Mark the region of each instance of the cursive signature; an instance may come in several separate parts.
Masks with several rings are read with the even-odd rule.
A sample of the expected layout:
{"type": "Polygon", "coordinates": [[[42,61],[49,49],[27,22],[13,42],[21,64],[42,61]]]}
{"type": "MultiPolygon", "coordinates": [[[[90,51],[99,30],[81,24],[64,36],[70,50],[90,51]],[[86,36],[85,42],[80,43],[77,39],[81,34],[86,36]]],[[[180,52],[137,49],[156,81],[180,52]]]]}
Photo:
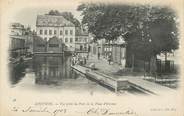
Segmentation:
{"type": "Polygon", "coordinates": [[[94,114],[99,115],[119,115],[123,116],[124,115],[128,115],[137,116],[137,114],[134,110],[130,109],[130,108],[119,111],[112,111],[111,109],[105,108],[92,108],[88,110],[87,109],[87,114],[90,115],[96,115],[94,114]]]}
{"type": "Polygon", "coordinates": [[[96,115],[117,116],[138,116],[136,112],[130,108],[118,110],[119,111],[108,108],[92,108],[85,110],[81,112],[75,111],[75,109],[73,109],[69,112],[68,111],[67,109],[60,107],[55,108],[46,106],[45,107],[29,106],[27,107],[22,108],[14,107],[13,107],[12,111],[14,112],[31,113],[46,113],[50,115],[51,116],[57,116],[62,115],[62,116],[67,114],[68,116],[68,113],[75,113],[73,112],[78,113],[80,113],[88,115],[96,115]]]}
{"type": "Polygon", "coordinates": [[[48,113],[52,116],[56,116],[60,113],[65,114],[67,111],[67,109],[61,108],[56,108],[54,109],[46,107],[36,107],[31,106],[21,109],[19,109],[15,107],[13,107],[12,111],[16,112],[29,113],[48,113]]]}

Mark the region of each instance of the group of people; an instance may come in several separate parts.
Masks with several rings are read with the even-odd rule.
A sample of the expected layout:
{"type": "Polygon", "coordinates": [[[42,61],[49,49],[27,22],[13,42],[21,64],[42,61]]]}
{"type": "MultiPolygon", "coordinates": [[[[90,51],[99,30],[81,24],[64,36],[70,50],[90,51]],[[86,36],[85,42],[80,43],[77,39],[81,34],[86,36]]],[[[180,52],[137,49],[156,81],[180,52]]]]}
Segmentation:
{"type": "Polygon", "coordinates": [[[85,65],[87,62],[87,58],[88,56],[85,57],[85,56],[80,55],[76,53],[75,52],[72,56],[72,65],[85,65]]]}
{"type": "MultiPolygon", "coordinates": [[[[110,66],[112,60],[112,56],[110,52],[108,55],[107,53],[107,59],[109,63],[110,66]]],[[[98,51],[98,61],[100,58],[100,53],[98,51]]]]}
{"type": "MultiPolygon", "coordinates": [[[[72,56],[72,65],[86,65],[87,61],[87,60],[89,56],[88,54],[85,56],[83,56],[77,53],[74,53],[72,56]]],[[[112,60],[112,56],[110,52],[107,56],[107,60],[110,66],[112,60]]],[[[96,54],[98,55],[98,59],[100,59],[100,53],[96,54]]]]}

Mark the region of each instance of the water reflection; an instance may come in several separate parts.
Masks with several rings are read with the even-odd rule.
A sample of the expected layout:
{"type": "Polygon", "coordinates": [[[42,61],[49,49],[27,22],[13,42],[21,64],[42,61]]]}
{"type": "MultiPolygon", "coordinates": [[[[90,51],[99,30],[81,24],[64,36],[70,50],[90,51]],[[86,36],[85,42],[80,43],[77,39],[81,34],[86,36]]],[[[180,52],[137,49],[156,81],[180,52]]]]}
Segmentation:
{"type": "Polygon", "coordinates": [[[98,92],[100,91],[109,93],[109,90],[88,79],[76,72],[71,70],[70,63],[71,65],[71,56],[63,55],[65,56],[40,56],[36,55],[29,61],[23,62],[25,63],[21,65],[25,67],[22,67],[21,69],[14,66],[10,66],[10,71],[13,72],[11,76],[12,87],[15,88],[29,88],[38,90],[55,90],[60,91],[71,90],[74,92],[78,92],[76,93],[83,91],[91,93],[98,92]]]}
{"type": "Polygon", "coordinates": [[[12,63],[9,64],[10,78],[11,84],[15,84],[19,83],[22,79],[22,78],[26,77],[26,74],[28,74],[31,72],[33,72],[35,76],[34,76],[36,85],[37,84],[50,84],[57,83],[63,80],[70,79],[75,79],[79,76],[73,72],[72,74],[71,71],[71,66],[70,68],[71,60],[71,56],[42,56],[42,55],[40,56],[36,55],[38,56],[34,56],[31,60],[22,62],[12,63]]]}
{"type": "Polygon", "coordinates": [[[27,66],[25,63],[21,62],[22,63],[19,62],[14,64],[10,63],[9,65],[10,75],[11,79],[10,77],[11,84],[15,84],[19,82],[25,75],[25,69],[27,66]]]}
{"type": "Polygon", "coordinates": [[[24,63],[16,64],[11,64],[10,68],[11,76],[11,82],[13,86],[13,87],[22,88],[31,88],[36,89],[36,90],[45,88],[47,90],[51,89],[54,90],[73,90],[76,92],[86,91],[92,94],[95,92],[111,93],[110,92],[109,90],[114,91],[109,88],[108,87],[101,84],[97,81],[95,81],[87,77],[84,77],[80,74],[74,71],[72,71],[70,66],[71,64],[71,56],[45,56],[41,55],[43,56],[33,56],[32,60],[26,61],[22,62],[24,63]]]}
{"type": "Polygon", "coordinates": [[[71,57],[69,56],[62,56],[58,57],[50,56],[34,56],[33,59],[33,70],[35,73],[36,78],[35,81],[36,84],[57,84],[63,80],[71,78],[75,78],[77,77],[72,75],[70,65],[71,61],[71,57]]]}

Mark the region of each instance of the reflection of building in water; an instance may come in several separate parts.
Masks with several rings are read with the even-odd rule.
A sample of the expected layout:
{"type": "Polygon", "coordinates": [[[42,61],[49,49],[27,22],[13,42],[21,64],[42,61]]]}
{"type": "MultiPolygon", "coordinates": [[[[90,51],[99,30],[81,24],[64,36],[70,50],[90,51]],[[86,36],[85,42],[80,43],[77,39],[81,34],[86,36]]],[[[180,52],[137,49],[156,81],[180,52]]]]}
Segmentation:
{"type": "Polygon", "coordinates": [[[33,68],[35,69],[36,81],[38,83],[49,83],[47,84],[54,82],[58,82],[58,80],[60,80],[68,78],[72,78],[70,72],[70,58],[66,56],[60,57],[52,57],[38,56],[34,56],[33,61],[34,59],[33,64],[34,64],[33,68]]]}

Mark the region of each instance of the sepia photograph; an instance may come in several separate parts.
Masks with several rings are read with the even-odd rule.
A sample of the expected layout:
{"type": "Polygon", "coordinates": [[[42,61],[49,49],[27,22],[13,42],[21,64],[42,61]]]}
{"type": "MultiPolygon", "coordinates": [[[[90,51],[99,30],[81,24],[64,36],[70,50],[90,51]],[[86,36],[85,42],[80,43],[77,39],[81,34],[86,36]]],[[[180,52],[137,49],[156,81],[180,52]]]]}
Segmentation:
{"type": "Polygon", "coordinates": [[[183,37],[182,32],[182,11],[182,0],[177,0],[174,6],[173,1],[166,3],[161,2],[156,4],[150,2],[136,1],[127,2],[99,1],[94,2],[90,1],[52,1],[41,0],[42,4],[34,0],[30,4],[24,0],[19,0],[19,3],[14,0],[8,0],[8,2],[3,1],[4,5],[1,10],[2,16],[1,25],[1,38],[5,38],[1,40],[1,64],[3,70],[1,70],[1,85],[2,95],[1,104],[6,104],[0,106],[2,116],[31,116],[35,115],[54,116],[115,116],[152,116],[156,115],[161,116],[183,116],[182,108],[183,108],[182,100],[183,93],[182,64],[182,41],[183,37]]]}
{"type": "Polygon", "coordinates": [[[97,3],[83,3],[77,6],[76,11],[61,11],[54,9],[46,10],[42,9],[37,11],[37,14],[29,9],[25,9],[21,13],[21,15],[17,14],[17,19],[21,19],[19,22],[11,22],[9,26],[10,30],[9,62],[10,76],[10,81],[13,87],[23,87],[26,89],[26,85],[36,86],[38,89],[43,86],[46,88],[57,88],[75,90],[89,91],[91,94],[97,91],[104,92],[111,92],[123,94],[134,94],[157,95],[164,94],[164,92],[173,92],[178,88],[178,84],[180,79],[178,73],[179,66],[178,61],[179,35],[178,28],[178,18],[173,10],[167,7],[144,5],[124,5],[97,3]],[[27,22],[26,19],[31,16],[33,20],[27,22]],[[28,15],[25,10],[30,10],[28,15]],[[24,20],[24,24],[20,21],[24,20]]]}

